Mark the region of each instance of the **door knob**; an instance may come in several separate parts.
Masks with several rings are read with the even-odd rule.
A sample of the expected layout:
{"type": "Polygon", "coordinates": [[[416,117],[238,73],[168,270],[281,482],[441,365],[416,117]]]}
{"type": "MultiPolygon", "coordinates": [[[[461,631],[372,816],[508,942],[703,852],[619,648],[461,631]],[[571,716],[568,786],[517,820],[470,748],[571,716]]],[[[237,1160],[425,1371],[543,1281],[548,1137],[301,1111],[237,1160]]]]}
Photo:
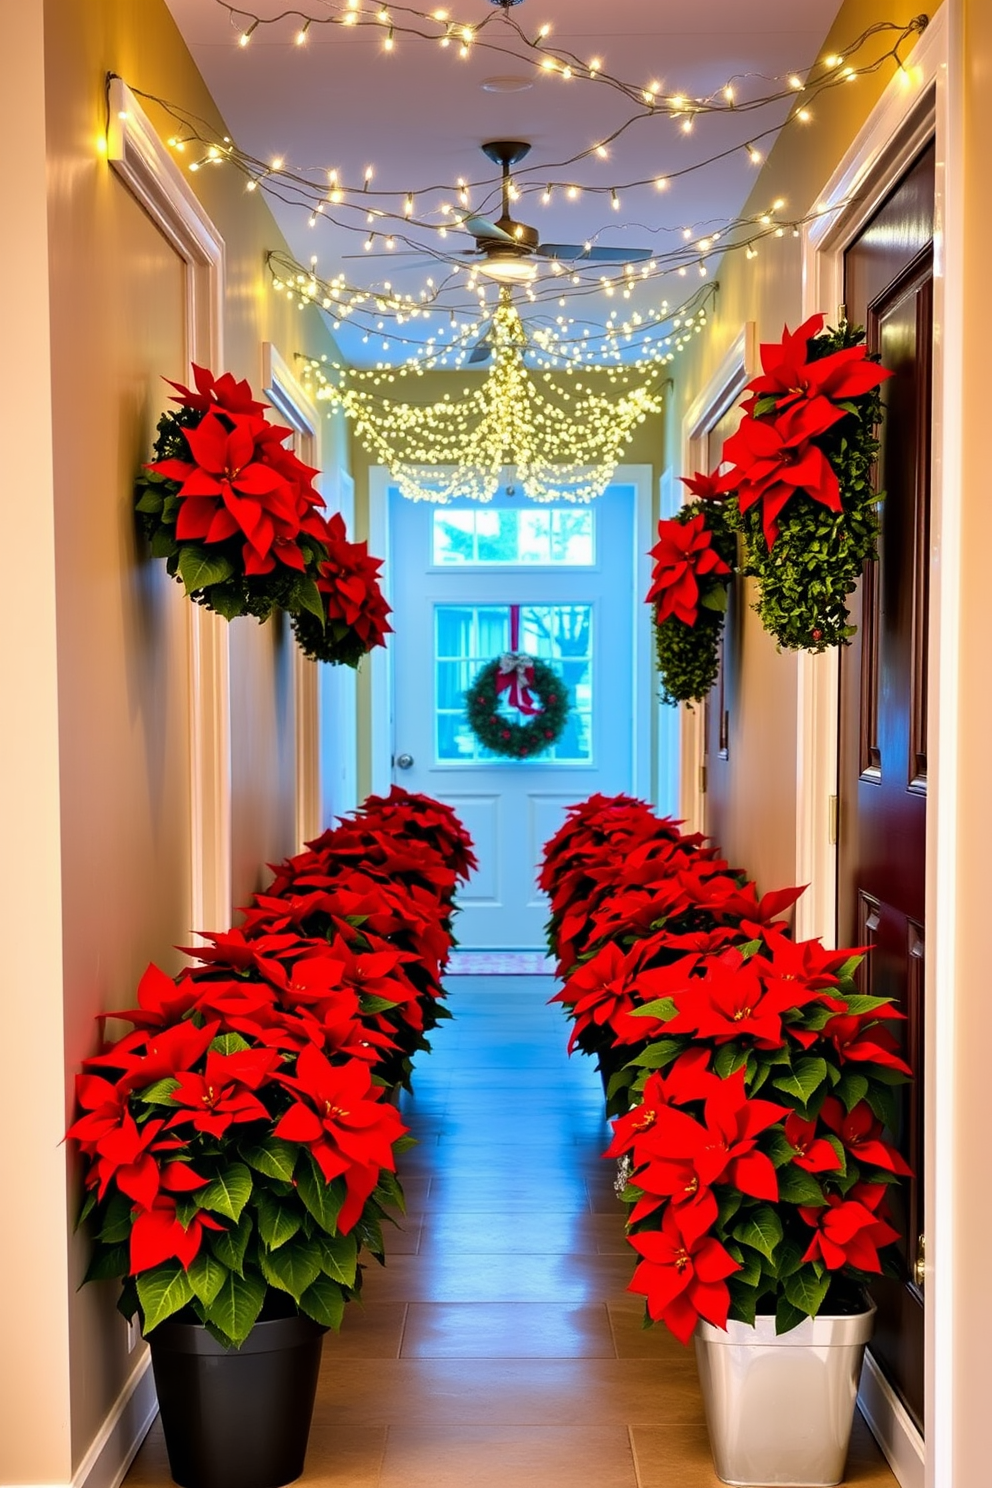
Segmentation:
{"type": "Polygon", "coordinates": [[[408,753],[403,753],[395,757],[395,764],[399,769],[408,770],[413,766],[414,762],[413,756],[408,753]]]}

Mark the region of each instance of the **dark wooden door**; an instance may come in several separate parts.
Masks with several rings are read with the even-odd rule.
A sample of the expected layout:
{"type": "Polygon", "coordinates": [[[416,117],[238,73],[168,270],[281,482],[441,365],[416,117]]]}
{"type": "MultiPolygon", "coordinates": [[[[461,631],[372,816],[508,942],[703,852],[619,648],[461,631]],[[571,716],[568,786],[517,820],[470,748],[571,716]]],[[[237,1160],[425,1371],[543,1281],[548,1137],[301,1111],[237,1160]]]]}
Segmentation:
{"type": "Polygon", "coordinates": [[[877,478],[883,492],[878,564],[867,566],[853,607],[858,633],[841,657],[838,877],[838,935],[841,944],[874,946],[863,968],[864,991],[896,998],[907,1019],[902,1028],[905,1055],[915,1071],[914,1082],[900,1092],[901,1113],[896,1137],[916,1176],[894,1200],[895,1219],[903,1233],[900,1279],[880,1281],[875,1291],[878,1314],[872,1352],[923,1430],[923,1294],[914,1274],[923,1234],[923,1068],[926,832],[927,826],[927,663],[931,406],[934,149],[923,153],[846,254],[845,296],[849,321],[867,326],[869,346],[895,374],[882,388],[886,408],[877,478]]]}

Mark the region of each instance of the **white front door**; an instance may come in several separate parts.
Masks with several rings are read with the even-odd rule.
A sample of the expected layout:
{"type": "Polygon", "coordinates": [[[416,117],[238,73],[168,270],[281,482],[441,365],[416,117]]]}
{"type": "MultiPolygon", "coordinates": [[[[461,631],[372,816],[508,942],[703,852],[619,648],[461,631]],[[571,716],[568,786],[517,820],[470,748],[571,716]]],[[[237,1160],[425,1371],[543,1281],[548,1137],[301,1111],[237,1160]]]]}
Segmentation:
{"type": "Polygon", "coordinates": [[[476,841],[480,869],[459,897],[458,941],[470,949],[543,947],[547,908],[534,879],[543,844],[558,827],[565,807],[595,792],[630,791],[635,782],[637,633],[643,591],[635,538],[637,493],[633,484],[616,484],[591,506],[541,505],[502,493],[486,506],[466,500],[440,505],[406,500],[394,489],[389,490],[389,543],[394,633],[390,643],[393,686],[393,779],[410,790],[423,791],[452,805],[476,841]],[[512,606],[518,607],[521,649],[548,661],[561,675],[570,695],[571,713],[563,735],[549,753],[530,761],[505,760],[488,752],[472,735],[465,718],[464,694],[482,665],[509,649],[512,606]]]}

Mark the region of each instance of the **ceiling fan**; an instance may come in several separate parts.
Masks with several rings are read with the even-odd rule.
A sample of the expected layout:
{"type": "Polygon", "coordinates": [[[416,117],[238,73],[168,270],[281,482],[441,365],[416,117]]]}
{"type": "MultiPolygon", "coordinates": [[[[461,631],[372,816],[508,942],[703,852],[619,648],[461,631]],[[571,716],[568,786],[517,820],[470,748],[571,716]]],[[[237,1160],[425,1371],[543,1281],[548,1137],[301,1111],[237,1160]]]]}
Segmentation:
{"type": "Polygon", "coordinates": [[[466,251],[474,260],[473,269],[504,284],[526,283],[535,278],[540,258],[572,263],[591,262],[620,264],[640,262],[653,258],[653,250],[645,248],[606,247],[571,244],[541,243],[537,229],[514,220],[510,211],[511,168],[525,158],[532,147],[527,142],[499,140],[484,143],[481,148],[489,159],[502,169],[502,214],[494,221],[475,215],[463,217],[461,225],[476,238],[476,249],[466,251]]]}

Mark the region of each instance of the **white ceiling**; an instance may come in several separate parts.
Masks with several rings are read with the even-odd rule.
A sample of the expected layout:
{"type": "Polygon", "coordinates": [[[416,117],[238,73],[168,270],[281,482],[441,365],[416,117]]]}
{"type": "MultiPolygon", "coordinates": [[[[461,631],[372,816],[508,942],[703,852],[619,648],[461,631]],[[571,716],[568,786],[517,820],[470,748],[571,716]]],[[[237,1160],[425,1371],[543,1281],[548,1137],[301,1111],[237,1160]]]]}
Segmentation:
{"type": "MultiPolygon", "coordinates": [[[[472,183],[472,210],[498,215],[491,191],[495,170],[478,150],[484,139],[524,139],[534,147],[518,182],[534,184],[514,208],[514,216],[539,228],[542,241],[673,248],[687,226],[699,234],[738,214],[754,184],[755,168],[743,147],[748,139],[783,122],[785,105],[754,114],[701,116],[688,136],[664,114],[640,119],[601,157],[556,170],[555,165],[596,144],[634,112],[628,100],[605,84],[542,74],[534,65],[474,47],[467,61],[452,47],[397,34],[392,51],[384,51],[381,30],[313,25],[304,46],[295,45],[298,20],[258,27],[247,47],[238,46],[239,24],[214,0],[166,0],[238,147],[266,161],[282,156],[288,166],[338,170],[341,183],[358,187],[372,164],[374,190],[405,192],[437,185],[443,193],[417,198],[416,215],[451,200],[459,176],[472,183]],[[729,158],[673,182],[663,194],[652,186],[620,193],[620,211],[612,210],[610,195],[585,192],[575,201],[556,190],[549,205],[541,202],[546,179],[606,188],[639,178],[655,179],[735,145],[729,158]],[[507,74],[526,79],[533,87],[511,94],[484,91],[482,81],[507,74]]],[[[772,79],[810,67],[840,7],[837,0],[668,0],[524,0],[509,13],[530,36],[550,22],[549,50],[557,45],[585,58],[601,57],[604,70],[637,86],[660,85],[664,92],[704,98],[737,76],[739,97],[772,92],[772,79]]],[[[322,276],[344,272],[355,285],[380,285],[386,278],[399,290],[416,294],[439,271],[436,262],[386,253],[378,240],[373,253],[364,252],[365,214],[352,212],[353,232],[321,219],[310,229],[307,210],[271,200],[273,210],[294,253],[305,264],[316,253],[322,276]]],[[[381,346],[345,323],[336,335],[348,359],[362,366],[383,357],[381,346]]],[[[671,280],[642,285],[634,302],[646,310],[665,296],[674,304],[698,283],[671,280]]],[[[455,19],[475,22],[493,14],[489,0],[456,0],[455,19]]],[[[604,322],[612,306],[600,292],[581,300],[581,316],[604,322]]],[[[316,0],[293,0],[314,16],[342,9],[316,0]]],[[[283,0],[246,0],[261,15],[277,15],[283,0]]],[[[453,232],[440,248],[455,252],[473,239],[453,232]]],[[[497,13],[484,34],[497,39],[505,24],[497,13]]]]}

